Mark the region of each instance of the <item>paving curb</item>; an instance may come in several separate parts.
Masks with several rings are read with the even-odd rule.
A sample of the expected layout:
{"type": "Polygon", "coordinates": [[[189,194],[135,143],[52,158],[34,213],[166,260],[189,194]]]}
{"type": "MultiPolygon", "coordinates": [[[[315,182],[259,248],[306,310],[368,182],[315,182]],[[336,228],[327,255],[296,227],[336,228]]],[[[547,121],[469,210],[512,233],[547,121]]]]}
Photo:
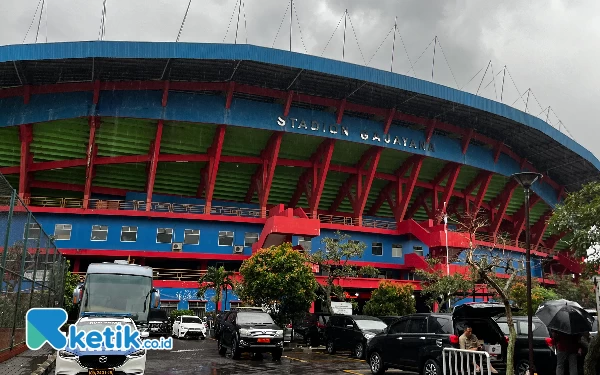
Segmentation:
{"type": "Polygon", "coordinates": [[[35,371],[30,374],[32,375],[49,375],[54,367],[56,356],[56,354],[51,354],[53,355],[49,355],[47,360],[40,365],[35,371]]]}

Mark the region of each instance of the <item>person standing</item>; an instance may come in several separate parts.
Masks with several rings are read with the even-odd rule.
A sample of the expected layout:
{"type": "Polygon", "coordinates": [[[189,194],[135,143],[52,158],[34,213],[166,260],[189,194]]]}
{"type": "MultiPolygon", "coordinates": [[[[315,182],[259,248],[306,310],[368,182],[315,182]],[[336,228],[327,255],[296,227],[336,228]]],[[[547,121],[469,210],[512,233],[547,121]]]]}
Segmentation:
{"type": "Polygon", "coordinates": [[[579,350],[581,335],[571,335],[555,331],[553,331],[553,338],[555,341],[557,352],[557,362],[556,375],[564,375],[565,371],[565,363],[568,359],[569,365],[569,375],[574,375],[578,374],[578,359],[577,355],[579,350]]]}

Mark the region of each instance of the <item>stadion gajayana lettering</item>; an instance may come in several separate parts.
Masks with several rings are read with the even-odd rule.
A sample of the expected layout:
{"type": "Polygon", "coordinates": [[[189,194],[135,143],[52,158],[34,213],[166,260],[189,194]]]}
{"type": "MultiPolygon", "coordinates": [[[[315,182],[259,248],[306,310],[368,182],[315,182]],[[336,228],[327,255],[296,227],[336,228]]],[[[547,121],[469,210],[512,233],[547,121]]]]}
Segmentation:
{"type": "MultiPolygon", "coordinates": [[[[280,127],[284,128],[288,126],[293,129],[303,130],[307,132],[317,132],[333,134],[339,134],[342,136],[348,137],[350,133],[349,127],[336,124],[329,124],[320,123],[315,120],[308,121],[289,117],[287,118],[277,117],[277,123],[280,127]]],[[[395,145],[399,147],[403,147],[416,149],[420,149],[424,151],[435,152],[434,144],[423,140],[416,141],[411,138],[388,134],[381,135],[377,132],[373,132],[361,131],[360,136],[362,140],[369,140],[382,143],[395,145]]]]}

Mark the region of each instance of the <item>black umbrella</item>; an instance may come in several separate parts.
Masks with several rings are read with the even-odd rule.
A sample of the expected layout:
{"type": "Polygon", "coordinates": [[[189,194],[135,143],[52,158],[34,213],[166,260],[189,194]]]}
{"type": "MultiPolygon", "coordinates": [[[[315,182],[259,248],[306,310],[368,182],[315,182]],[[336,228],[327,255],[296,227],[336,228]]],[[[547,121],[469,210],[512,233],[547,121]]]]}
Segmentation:
{"type": "Polygon", "coordinates": [[[540,307],[536,313],[536,316],[548,327],[546,328],[567,334],[578,334],[591,331],[594,320],[593,316],[583,309],[574,305],[565,303],[546,303],[540,307]]]}

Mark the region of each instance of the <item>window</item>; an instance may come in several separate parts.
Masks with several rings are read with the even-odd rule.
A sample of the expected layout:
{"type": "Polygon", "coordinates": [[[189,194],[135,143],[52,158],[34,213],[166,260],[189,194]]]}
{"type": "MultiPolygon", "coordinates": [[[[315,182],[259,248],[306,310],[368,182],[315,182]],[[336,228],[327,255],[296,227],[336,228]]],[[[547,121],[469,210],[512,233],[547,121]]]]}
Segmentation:
{"type": "Polygon", "coordinates": [[[54,235],[56,240],[70,240],[71,236],[72,225],[70,224],[56,224],[55,227],[54,235]]]}
{"type": "Polygon", "coordinates": [[[161,301],[161,310],[164,310],[169,316],[172,311],[178,310],[178,305],[179,301],[161,301]]]}
{"type": "Polygon", "coordinates": [[[402,257],[403,255],[402,249],[402,245],[400,244],[392,244],[392,257],[402,257]]]}
{"type": "Polygon", "coordinates": [[[202,301],[188,301],[189,306],[189,310],[192,310],[196,316],[200,317],[204,317],[206,314],[206,302],[202,301]]]}
{"type": "Polygon", "coordinates": [[[27,239],[30,240],[37,240],[40,238],[41,232],[41,228],[39,224],[35,223],[30,223],[28,227],[29,228],[25,227],[23,238],[25,239],[26,234],[27,235],[27,239]]]}
{"type": "Polygon", "coordinates": [[[429,333],[442,334],[452,334],[453,328],[451,320],[446,318],[441,317],[429,316],[429,333]]]}
{"type": "Polygon", "coordinates": [[[312,238],[308,237],[299,237],[299,239],[298,244],[303,247],[304,251],[309,252],[311,251],[312,247],[312,238]]]}
{"type": "Polygon", "coordinates": [[[242,302],[240,301],[231,301],[230,304],[230,310],[234,310],[242,306],[242,302]]]}
{"type": "Polygon", "coordinates": [[[421,256],[423,256],[423,247],[421,246],[413,246],[413,252],[418,255],[421,256]]]}
{"type": "Polygon", "coordinates": [[[124,226],[122,227],[121,238],[121,242],[135,242],[137,239],[137,231],[138,227],[128,226],[124,226]]]}
{"type": "Polygon", "coordinates": [[[254,233],[246,232],[245,235],[244,242],[244,246],[247,247],[251,247],[254,243],[258,242],[259,237],[259,233],[254,233]]]}
{"type": "Polygon", "coordinates": [[[405,319],[399,321],[395,323],[390,327],[389,332],[390,334],[394,334],[405,333],[406,331],[408,321],[409,320],[405,319]]]}
{"type": "Polygon", "coordinates": [[[173,237],[173,229],[171,228],[158,228],[157,231],[157,237],[156,242],[159,243],[172,243],[173,237]]]}
{"type": "Polygon", "coordinates": [[[184,232],[184,244],[197,245],[199,244],[200,232],[200,230],[192,229],[185,229],[184,232]]]}
{"type": "Polygon", "coordinates": [[[383,255],[383,252],[382,243],[374,242],[372,244],[372,255],[381,256],[383,255]]]}
{"type": "Polygon", "coordinates": [[[426,319],[410,319],[410,323],[408,325],[407,333],[427,333],[427,323],[426,319]]]}
{"type": "Polygon", "coordinates": [[[93,225],[92,228],[91,237],[91,241],[107,241],[108,226],[102,225],[93,225]]]}
{"type": "Polygon", "coordinates": [[[219,231],[218,245],[221,246],[233,246],[234,234],[234,232],[226,231],[219,231]]]}

